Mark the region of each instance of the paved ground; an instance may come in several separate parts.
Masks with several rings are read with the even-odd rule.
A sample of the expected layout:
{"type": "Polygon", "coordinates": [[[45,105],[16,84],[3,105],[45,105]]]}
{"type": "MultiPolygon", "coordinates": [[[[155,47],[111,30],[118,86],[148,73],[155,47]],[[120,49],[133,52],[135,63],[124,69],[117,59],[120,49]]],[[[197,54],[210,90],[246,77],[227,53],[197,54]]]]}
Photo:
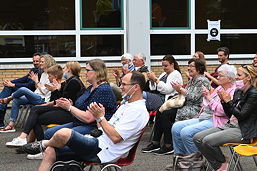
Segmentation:
{"type": "MultiPolygon", "coordinates": [[[[33,171],[37,170],[40,161],[37,161],[27,160],[25,154],[15,154],[15,149],[13,148],[7,148],[5,145],[6,142],[12,140],[12,138],[16,137],[20,133],[19,129],[18,132],[14,133],[0,133],[0,157],[1,155],[0,164],[0,171],[33,171]]],[[[143,136],[139,146],[138,149],[135,162],[131,165],[123,168],[125,169],[122,170],[129,171],[149,171],[164,170],[165,166],[170,163],[171,163],[172,159],[172,155],[162,156],[158,156],[151,154],[142,154],[140,151],[141,148],[145,146],[149,143],[148,141],[150,133],[150,128],[148,128],[143,136]]],[[[246,171],[250,171],[257,170],[255,166],[252,158],[242,158],[242,164],[244,169],[242,170],[246,171]]]]}

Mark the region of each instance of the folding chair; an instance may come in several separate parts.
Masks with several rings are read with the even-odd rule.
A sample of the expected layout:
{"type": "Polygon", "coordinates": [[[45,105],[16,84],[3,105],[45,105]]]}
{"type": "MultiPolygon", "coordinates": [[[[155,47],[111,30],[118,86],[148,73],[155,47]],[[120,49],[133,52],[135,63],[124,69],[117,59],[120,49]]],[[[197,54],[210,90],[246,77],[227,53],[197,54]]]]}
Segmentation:
{"type": "Polygon", "coordinates": [[[99,171],[103,171],[105,170],[107,171],[112,170],[113,167],[115,171],[117,170],[121,170],[122,165],[123,166],[127,166],[131,164],[132,164],[135,159],[136,153],[137,148],[144,131],[144,129],[141,134],[139,139],[130,150],[128,154],[125,158],[120,158],[117,162],[113,163],[93,163],[87,162],[85,163],[85,167],[88,166],[90,166],[89,171],[92,171],[94,167],[95,166],[99,166],[101,170],[99,171]]]}
{"type": "MultiPolygon", "coordinates": [[[[233,147],[241,145],[244,145],[241,143],[226,143],[221,146],[225,147],[228,146],[232,155],[230,160],[229,163],[227,171],[228,169],[229,171],[231,164],[232,166],[233,159],[236,163],[238,156],[235,155],[235,151],[234,151],[233,147]]],[[[252,146],[257,145],[257,136],[255,139],[254,137],[252,143],[246,144],[247,145],[252,146]]],[[[236,165],[237,168],[238,166],[238,170],[241,170],[239,171],[243,170],[241,165],[238,159],[238,163],[236,165]]]]}
{"type": "Polygon", "coordinates": [[[236,153],[237,157],[233,171],[234,171],[237,166],[237,165],[239,162],[241,156],[252,157],[253,157],[256,167],[257,165],[257,159],[254,157],[257,156],[257,148],[256,146],[252,146],[244,144],[242,144],[233,148],[234,152],[235,155],[236,153]]]}

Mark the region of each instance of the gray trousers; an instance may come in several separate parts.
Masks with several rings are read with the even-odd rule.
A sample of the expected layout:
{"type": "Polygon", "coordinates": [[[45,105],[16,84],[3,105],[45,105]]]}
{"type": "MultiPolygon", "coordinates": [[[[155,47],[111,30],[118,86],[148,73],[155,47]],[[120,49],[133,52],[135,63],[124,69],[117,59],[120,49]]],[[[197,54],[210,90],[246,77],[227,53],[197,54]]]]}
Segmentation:
{"type": "Polygon", "coordinates": [[[225,126],[212,128],[200,132],[196,134],[193,138],[195,144],[199,150],[204,156],[208,161],[211,164],[212,168],[216,170],[220,168],[222,164],[226,161],[225,157],[222,152],[220,148],[220,146],[226,143],[249,143],[249,140],[242,140],[242,136],[241,131],[237,126],[230,124],[226,124],[225,126]]]}

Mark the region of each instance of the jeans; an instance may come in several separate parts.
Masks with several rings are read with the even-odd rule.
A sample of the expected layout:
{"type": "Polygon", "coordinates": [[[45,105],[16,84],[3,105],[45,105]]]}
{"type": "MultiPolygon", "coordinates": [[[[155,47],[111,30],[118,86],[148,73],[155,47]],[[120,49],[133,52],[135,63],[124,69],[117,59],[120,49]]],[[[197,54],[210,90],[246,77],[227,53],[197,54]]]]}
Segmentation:
{"type": "Polygon", "coordinates": [[[62,128],[69,128],[83,135],[91,133],[89,132],[97,127],[95,126],[97,125],[88,125],[84,124],[82,125],[81,123],[75,122],[71,122],[69,123],[57,126],[50,128],[45,131],[45,139],[49,140],[53,136],[55,132],[62,128]]]}
{"type": "Polygon", "coordinates": [[[213,120],[211,119],[206,120],[192,119],[188,119],[190,120],[179,121],[173,124],[173,126],[171,130],[173,141],[174,154],[190,154],[199,151],[193,141],[193,136],[197,133],[199,132],[213,127],[213,120]]]}
{"type": "Polygon", "coordinates": [[[39,95],[35,93],[29,89],[24,87],[22,87],[20,88],[12,94],[13,99],[11,112],[10,115],[10,121],[16,122],[18,116],[19,110],[20,105],[24,105],[29,104],[35,105],[44,104],[46,100],[39,95]]]}
{"type": "Polygon", "coordinates": [[[97,155],[101,150],[98,146],[98,139],[96,138],[90,137],[86,137],[83,135],[73,130],[71,136],[69,140],[64,148],[56,148],[56,156],[57,160],[74,160],[92,162],[100,162],[99,157],[98,159],[97,155]]]}
{"type": "MultiPolygon", "coordinates": [[[[10,96],[15,90],[15,89],[11,87],[7,87],[5,86],[3,90],[2,90],[0,94],[0,98],[5,98],[10,96]]],[[[4,119],[7,106],[6,104],[0,104],[0,123],[3,122],[4,119]]]]}

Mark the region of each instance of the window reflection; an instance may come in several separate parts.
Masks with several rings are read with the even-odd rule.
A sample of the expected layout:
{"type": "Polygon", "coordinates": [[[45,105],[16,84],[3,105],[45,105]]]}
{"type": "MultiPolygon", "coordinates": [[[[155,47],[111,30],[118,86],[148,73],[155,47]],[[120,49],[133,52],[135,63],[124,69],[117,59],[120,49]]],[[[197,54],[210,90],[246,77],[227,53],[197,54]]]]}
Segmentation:
{"type": "Polygon", "coordinates": [[[101,35],[97,36],[81,36],[81,56],[121,56],[121,55],[123,52],[123,36],[119,35],[101,35]]]}
{"type": "Polygon", "coordinates": [[[186,55],[190,54],[190,35],[151,35],[151,55],[163,55],[167,54],[178,55],[186,55]]]}
{"type": "Polygon", "coordinates": [[[15,0],[2,0],[0,7],[0,30],[48,30],[52,29],[55,30],[70,30],[75,29],[75,0],[27,0],[23,1],[15,0]]]}
{"type": "Polygon", "coordinates": [[[0,57],[3,58],[9,58],[30,57],[33,53],[38,52],[47,52],[56,57],[67,57],[74,56],[76,55],[75,44],[75,36],[25,36],[20,35],[16,36],[0,36],[0,57]]]}
{"type": "Polygon", "coordinates": [[[188,0],[162,0],[152,0],[152,27],[189,27],[189,17],[188,4],[189,6],[188,0]]]}
{"type": "Polygon", "coordinates": [[[82,28],[114,28],[116,27],[121,28],[121,4],[121,0],[82,0],[82,28]]]}
{"type": "Polygon", "coordinates": [[[221,28],[226,29],[230,29],[234,28],[243,29],[257,28],[257,22],[256,11],[257,1],[255,0],[249,0],[245,1],[239,0],[207,0],[209,1],[203,0],[195,0],[196,6],[196,28],[201,29],[207,28],[207,19],[212,20],[221,20],[221,28]]]}
{"type": "Polygon", "coordinates": [[[216,51],[218,47],[225,46],[229,48],[231,53],[238,54],[248,54],[255,53],[257,41],[257,34],[222,34],[221,37],[221,41],[211,41],[209,42],[205,39],[207,39],[207,35],[196,35],[196,49],[202,51],[206,54],[215,54],[218,52],[216,51]]]}

